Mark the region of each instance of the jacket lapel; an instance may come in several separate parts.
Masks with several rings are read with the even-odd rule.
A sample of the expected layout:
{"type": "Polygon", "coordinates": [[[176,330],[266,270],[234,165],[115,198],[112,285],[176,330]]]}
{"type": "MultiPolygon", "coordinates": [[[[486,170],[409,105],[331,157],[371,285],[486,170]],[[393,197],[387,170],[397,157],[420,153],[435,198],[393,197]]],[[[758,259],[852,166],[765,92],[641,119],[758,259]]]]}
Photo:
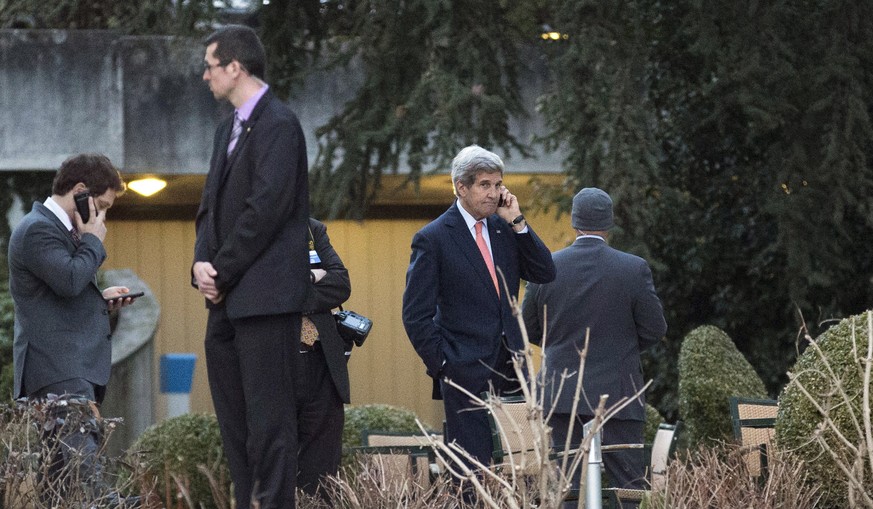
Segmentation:
{"type": "MultiPolygon", "coordinates": [[[[446,224],[448,227],[450,235],[470,265],[474,269],[480,280],[480,284],[489,289],[496,300],[498,296],[493,289],[493,283],[485,262],[471,233],[459,210],[456,202],[450,210],[450,214],[447,218],[446,224]]],[[[489,225],[489,236],[491,233],[491,229],[490,222],[486,221],[489,225]]],[[[492,236],[492,252],[494,245],[492,236]]]]}
{"type": "Polygon", "coordinates": [[[233,114],[228,119],[223,122],[221,126],[221,133],[219,138],[223,141],[218,154],[217,167],[222,168],[226,165],[228,156],[227,152],[229,144],[230,135],[233,123],[233,114]]]}
{"type": "Polygon", "coordinates": [[[47,207],[43,204],[35,201],[35,210],[41,214],[54,224],[62,233],[67,245],[71,249],[71,253],[75,251],[76,245],[71,233],[57,216],[47,207]]]}
{"type": "Polygon", "coordinates": [[[229,144],[230,131],[232,128],[233,119],[231,118],[227,128],[226,138],[228,142],[224,144],[224,149],[220,157],[226,158],[224,161],[224,169],[219,187],[223,186],[235,163],[238,157],[248,140],[249,135],[272,97],[271,91],[267,90],[258,102],[247,120],[242,125],[242,131],[233,150],[230,155],[227,155],[227,148],[229,144]]]}
{"type": "Polygon", "coordinates": [[[233,120],[233,114],[229,118],[222,122],[220,126],[220,133],[217,138],[222,142],[214,156],[213,167],[209,171],[215,175],[211,185],[212,191],[209,197],[214,200],[217,196],[217,190],[221,188],[228,172],[228,158],[227,151],[229,143],[230,132],[232,128],[233,120]]]}

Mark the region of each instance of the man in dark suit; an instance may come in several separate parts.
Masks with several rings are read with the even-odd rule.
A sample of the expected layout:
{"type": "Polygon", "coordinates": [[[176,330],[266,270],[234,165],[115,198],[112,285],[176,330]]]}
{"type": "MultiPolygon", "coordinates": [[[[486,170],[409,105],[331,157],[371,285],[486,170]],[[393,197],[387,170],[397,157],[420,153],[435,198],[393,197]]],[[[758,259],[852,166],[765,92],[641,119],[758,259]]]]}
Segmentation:
{"type": "Polygon", "coordinates": [[[347,363],[353,346],[339,335],[332,309],[341,306],[350,296],[351,288],[348,272],[330,242],[325,224],[310,218],[311,287],[303,307],[303,322],[309,320],[314,328],[314,334],[306,332],[308,325],[304,324],[295,379],[299,446],[297,483],[305,493],[326,496],[325,490],[319,488],[319,481],[324,477],[337,474],[341,460],[344,419],[343,403],[350,403],[350,389],[347,363]]]}
{"type": "MultiPolygon", "coordinates": [[[[110,311],[131,303],[133,298],[119,298],[130,291],[125,287],[110,287],[101,291],[97,285],[97,271],[107,256],[103,243],[107,230],[104,222],[107,211],[125,188],[119,173],[105,156],[97,154],[80,154],[63,162],[52,184],[52,195],[42,203],[36,202],[15,228],[10,236],[8,261],[10,292],[15,304],[14,373],[14,398],[25,396],[32,400],[42,399],[50,394],[63,395],[98,404],[103,400],[111,369],[110,311]],[[76,207],[74,195],[89,190],[89,220],[84,223],[76,207]]],[[[60,445],[60,457],[52,458],[49,482],[78,455],[79,474],[95,491],[92,495],[101,496],[97,491],[104,489],[96,456],[101,438],[96,428],[83,432],[75,431],[60,437],[49,434],[48,438],[60,445]]],[[[56,418],[63,419],[67,412],[58,405],[56,418]]]]}
{"type": "Polygon", "coordinates": [[[205,344],[208,380],[234,487],[237,507],[244,508],[256,501],[261,509],[294,507],[297,467],[297,430],[293,382],[298,346],[291,338],[299,338],[302,312],[310,277],[307,243],[308,233],[308,170],[304,137],[298,119],[269,89],[264,81],[265,51],[253,29],[229,24],[206,38],[204,78],[216,99],[229,101],[235,108],[234,114],[221,123],[216,132],[211,163],[196,220],[196,237],[192,282],[206,298],[209,311],[205,344]]]}
{"type": "MultiPolygon", "coordinates": [[[[584,346],[586,330],[590,330],[589,348],[584,368],[582,392],[572,433],[571,448],[581,443],[583,424],[592,418],[601,395],[608,394],[607,406],[625,397],[632,397],[643,385],[639,352],[657,343],[665,334],[667,328],[661,304],[654,287],[651,269],[642,258],[611,248],[607,243],[609,230],[614,226],[612,200],[603,190],[585,187],[573,198],[572,225],[577,234],[576,242],[553,255],[557,273],[555,281],[546,285],[528,284],[522,308],[524,320],[531,342],[539,345],[545,328],[545,401],[554,413],[551,422],[555,447],[563,448],[567,437],[580,359],[579,353],[584,346]],[[563,384],[563,390],[556,394],[561,375],[565,370],[570,376],[563,384]]],[[[645,421],[645,400],[642,396],[633,401],[605,424],[602,434],[602,444],[642,443],[645,421]]],[[[645,469],[641,450],[609,451],[603,455],[605,467],[614,487],[642,488],[645,469]]]]}
{"type": "Polygon", "coordinates": [[[518,389],[518,384],[511,363],[511,353],[523,348],[520,328],[512,312],[509,299],[517,297],[520,278],[545,284],[555,278],[555,270],[549,251],[525,221],[516,198],[502,185],[504,166],[499,156],[474,145],[462,149],[452,162],[452,181],[457,200],[444,214],[417,232],[412,241],[412,251],[403,298],[403,321],[409,338],[435,382],[435,400],[442,394],[446,416],[446,441],[455,441],[484,466],[490,464],[492,443],[487,414],[484,410],[469,411],[473,406],[466,395],[446,383],[446,378],[477,395],[493,386],[499,393],[518,389]],[[495,267],[500,269],[505,277],[506,287],[498,278],[495,267]]]}

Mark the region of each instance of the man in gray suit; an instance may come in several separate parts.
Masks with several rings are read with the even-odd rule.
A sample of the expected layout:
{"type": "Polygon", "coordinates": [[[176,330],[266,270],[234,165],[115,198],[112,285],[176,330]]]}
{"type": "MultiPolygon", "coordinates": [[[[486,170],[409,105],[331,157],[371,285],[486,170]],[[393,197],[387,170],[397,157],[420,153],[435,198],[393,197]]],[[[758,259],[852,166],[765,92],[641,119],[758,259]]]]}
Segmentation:
{"type": "MultiPolygon", "coordinates": [[[[542,285],[528,284],[523,304],[523,316],[531,342],[539,344],[546,329],[545,342],[546,403],[554,403],[552,420],[553,440],[556,447],[565,446],[577,380],[575,375],[566,380],[560,394],[556,394],[561,373],[576,374],[579,367],[579,353],[585,345],[586,329],[590,330],[589,348],[585,364],[581,397],[571,438],[571,448],[581,444],[583,424],[592,418],[601,394],[608,394],[607,406],[624,397],[632,397],[643,385],[640,358],[640,351],[657,343],[665,334],[667,328],[661,304],[654,287],[650,267],[642,258],[614,249],[607,244],[610,229],[614,226],[612,201],[608,194],[598,188],[584,188],[573,198],[572,225],[578,236],[571,246],[552,254],[558,274],[554,282],[542,285]]],[[[644,399],[641,395],[605,424],[602,435],[602,444],[642,443],[645,421],[644,399]]],[[[641,450],[609,451],[602,457],[613,486],[629,488],[643,488],[645,468],[641,450]]]]}
{"type": "MultiPolygon", "coordinates": [[[[117,286],[99,290],[95,274],[107,256],[103,243],[107,230],[104,223],[106,212],[125,188],[119,173],[105,156],[97,154],[80,154],[63,162],[53,182],[52,193],[43,203],[36,202],[11,233],[8,258],[10,292],[15,305],[14,370],[14,398],[26,396],[32,400],[44,398],[49,394],[68,395],[99,404],[103,398],[111,370],[110,311],[131,303],[133,299],[123,297],[130,289],[117,286]],[[90,218],[84,222],[75,205],[74,195],[89,190],[90,218]]],[[[80,477],[95,480],[97,467],[94,461],[100,437],[93,431],[60,437],[60,442],[66,445],[55,465],[69,463],[71,454],[82,454],[80,477]]]]}

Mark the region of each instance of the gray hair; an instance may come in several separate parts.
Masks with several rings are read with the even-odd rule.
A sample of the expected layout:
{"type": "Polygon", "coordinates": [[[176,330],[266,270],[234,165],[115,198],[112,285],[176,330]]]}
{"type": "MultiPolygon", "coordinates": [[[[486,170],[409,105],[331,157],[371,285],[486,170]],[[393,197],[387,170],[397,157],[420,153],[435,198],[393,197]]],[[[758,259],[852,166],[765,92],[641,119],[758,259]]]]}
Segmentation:
{"type": "Polygon", "coordinates": [[[451,166],[451,174],[453,187],[456,191],[459,182],[468,187],[474,183],[477,175],[482,172],[491,173],[498,172],[502,175],[504,171],[504,164],[500,157],[493,153],[477,145],[471,145],[461,150],[452,161],[451,166]]]}

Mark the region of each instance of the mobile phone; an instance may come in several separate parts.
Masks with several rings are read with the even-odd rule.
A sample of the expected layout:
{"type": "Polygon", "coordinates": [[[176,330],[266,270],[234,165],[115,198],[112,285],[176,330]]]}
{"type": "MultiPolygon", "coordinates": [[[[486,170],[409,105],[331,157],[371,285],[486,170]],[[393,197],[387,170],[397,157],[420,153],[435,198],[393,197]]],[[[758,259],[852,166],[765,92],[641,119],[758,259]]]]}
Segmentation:
{"type": "Polygon", "coordinates": [[[111,301],[115,301],[121,299],[131,298],[135,298],[140,297],[144,295],[144,292],[140,292],[123,294],[112,298],[106,299],[104,299],[108,302],[111,301]]]}
{"type": "Polygon", "coordinates": [[[82,223],[87,223],[90,218],[90,207],[89,202],[90,192],[86,190],[81,192],[74,195],[74,199],[76,207],[82,219],[82,223]]]}
{"type": "Polygon", "coordinates": [[[498,200],[498,208],[504,206],[504,197],[502,193],[501,191],[501,193],[498,200]]]}

